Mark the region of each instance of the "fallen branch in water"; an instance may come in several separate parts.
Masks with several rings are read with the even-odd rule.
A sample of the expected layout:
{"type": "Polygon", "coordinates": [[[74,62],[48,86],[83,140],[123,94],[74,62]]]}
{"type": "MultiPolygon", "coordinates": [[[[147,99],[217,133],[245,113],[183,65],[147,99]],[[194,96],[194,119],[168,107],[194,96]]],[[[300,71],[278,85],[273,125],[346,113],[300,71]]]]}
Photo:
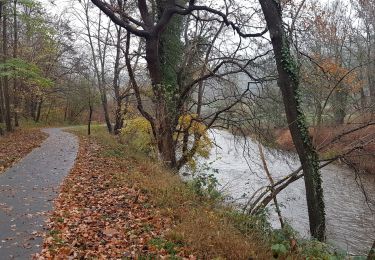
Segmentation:
{"type": "MultiPolygon", "coordinates": [[[[304,173],[301,173],[302,168],[301,166],[288,175],[276,182],[270,185],[262,187],[255,192],[248,201],[248,202],[243,209],[243,211],[249,214],[259,214],[270,202],[274,200],[279,193],[286,188],[292,183],[302,178],[304,173]],[[264,191],[260,195],[256,196],[260,191],[264,191]]],[[[320,160],[321,164],[320,163],[319,170],[334,162],[345,157],[346,156],[356,150],[363,149],[368,143],[374,140],[369,140],[365,142],[360,139],[357,144],[352,147],[339,155],[332,157],[328,159],[320,160]]]]}

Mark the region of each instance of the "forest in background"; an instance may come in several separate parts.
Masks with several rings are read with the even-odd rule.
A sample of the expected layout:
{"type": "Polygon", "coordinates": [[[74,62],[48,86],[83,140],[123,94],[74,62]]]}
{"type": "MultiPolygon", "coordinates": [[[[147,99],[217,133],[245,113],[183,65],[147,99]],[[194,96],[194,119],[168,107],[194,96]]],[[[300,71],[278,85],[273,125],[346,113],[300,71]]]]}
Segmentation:
{"type": "Polygon", "coordinates": [[[341,161],[352,167],[357,174],[374,172],[375,143],[375,4],[374,0],[330,1],[250,1],[246,2],[230,0],[205,2],[195,1],[99,1],[73,1],[69,4],[49,3],[57,9],[65,9],[60,15],[50,16],[46,3],[30,0],[0,1],[1,38],[0,91],[0,135],[6,134],[33,122],[43,125],[88,124],[88,135],[93,121],[105,124],[110,134],[134,136],[132,142],[176,172],[186,165],[193,167],[198,157],[206,157],[214,143],[208,136],[208,130],[218,128],[226,129],[237,135],[250,135],[264,144],[296,151],[302,164],[300,168],[272,184],[270,189],[258,198],[249,212],[254,215],[271,202],[277,194],[295,180],[304,177],[308,204],[311,234],[322,242],[325,237],[325,213],[319,169],[333,162],[341,161]]]}

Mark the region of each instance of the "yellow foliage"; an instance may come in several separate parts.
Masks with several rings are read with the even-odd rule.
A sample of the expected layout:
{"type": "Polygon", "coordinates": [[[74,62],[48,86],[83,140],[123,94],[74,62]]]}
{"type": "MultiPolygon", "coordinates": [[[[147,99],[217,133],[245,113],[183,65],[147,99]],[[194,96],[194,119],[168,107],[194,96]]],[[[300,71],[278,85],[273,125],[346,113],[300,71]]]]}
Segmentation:
{"type": "Polygon", "coordinates": [[[205,125],[197,120],[197,115],[195,114],[187,114],[180,116],[178,123],[179,123],[179,128],[182,130],[188,130],[190,134],[195,134],[195,133],[199,134],[203,136],[206,133],[207,129],[205,125]]]}
{"type": "Polygon", "coordinates": [[[139,113],[136,107],[132,105],[128,105],[130,106],[125,107],[125,113],[127,120],[130,119],[134,119],[138,117],[139,117],[139,113]]]}
{"type": "Polygon", "coordinates": [[[149,122],[145,118],[141,117],[135,117],[137,118],[126,120],[125,125],[121,130],[120,137],[124,139],[136,149],[147,153],[154,152],[154,143],[151,126],[149,122]]]}
{"type": "MultiPolygon", "coordinates": [[[[178,129],[183,132],[188,131],[190,137],[189,140],[189,145],[192,146],[194,141],[194,136],[198,135],[200,138],[196,144],[197,148],[196,149],[196,156],[194,157],[200,156],[198,157],[208,158],[213,145],[211,140],[208,135],[208,130],[205,124],[197,120],[199,115],[193,114],[186,114],[179,117],[178,124],[178,129]]],[[[196,167],[196,158],[190,158],[188,164],[190,168],[195,169],[196,167]]],[[[176,133],[175,138],[180,138],[177,140],[181,142],[182,137],[177,134],[176,133]]]]}
{"type": "MultiPolygon", "coordinates": [[[[178,121],[177,131],[174,135],[174,140],[177,141],[177,146],[182,148],[183,142],[183,135],[177,132],[188,132],[189,134],[188,148],[191,149],[195,144],[196,148],[196,152],[193,157],[188,159],[188,166],[194,170],[196,167],[196,158],[199,157],[208,158],[213,145],[208,133],[207,128],[204,123],[197,120],[197,115],[193,114],[185,114],[180,117],[178,121]],[[199,139],[194,145],[195,137],[199,135],[199,139]]],[[[155,155],[157,150],[150,123],[144,117],[135,117],[131,119],[125,120],[125,126],[121,129],[120,139],[129,144],[139,151],[155,155]]]]}

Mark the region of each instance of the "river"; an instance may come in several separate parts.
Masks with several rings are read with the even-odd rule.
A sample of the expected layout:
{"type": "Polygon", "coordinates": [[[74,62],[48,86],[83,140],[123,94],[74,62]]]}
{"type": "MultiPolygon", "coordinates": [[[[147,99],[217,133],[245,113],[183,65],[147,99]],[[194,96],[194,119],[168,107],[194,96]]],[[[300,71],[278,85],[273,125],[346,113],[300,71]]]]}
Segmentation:
{"type": "MultiPolygon", "coordinates": [[[[344,166],[330,165],[321,170],[323,181],[324,197],[326,209],[327,242],[347,251],[352,254],[367,254],[375,238],[375,175],[363,175],[358,176],[352,171],[344,166]]],[[[257,189],[268,184],[261,162],[257,144],[249,138],[235,137],[226,131],[213,130],[210,134],[216,145],[212,150],[209,158],[198,163],[209,163],[213,173],[219,182],[219,188],[234,201],[242,203],[257,189]],[[243,148],[245,144],[245,154],[243,148]],[[217,172],[212,170],[217,168],[217,172]]],[[[286,189],[280,193],[278,197],[283,217],[299,232],[302,237],[309,237],[308,217],[303,179],[293,183],[286,189]]],[[[265,149],[265,155],[271,175],[276,179],[291,172],[299,166],[296,155],[269,149],[265,149]]],[[[276,215],[272,207],[270,218],[272,225],[278,227],[276,215]]]]}

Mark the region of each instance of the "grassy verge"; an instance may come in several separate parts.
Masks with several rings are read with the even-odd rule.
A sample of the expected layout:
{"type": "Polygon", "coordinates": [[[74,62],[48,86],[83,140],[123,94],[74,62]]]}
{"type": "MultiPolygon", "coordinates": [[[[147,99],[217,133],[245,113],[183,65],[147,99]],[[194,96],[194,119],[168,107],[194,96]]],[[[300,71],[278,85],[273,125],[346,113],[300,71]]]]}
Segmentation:
{"type": "Polygon", "coordinates": [[[30,119],[22,118],[24,119],[20,120],[20,128],[26,129],[31,128],[42,128],[61,127],[70,127],[73,125],[79,125],[79,123],[74,123],[66,121],[55,121],[49,122],[43,121],[35,122],[34,120],[30,119]]]}
{"type": "Polygon", "coordinates": [[[76,164],[63,186],[49,224],[50,232],[45,240],[44,249],[40,257],[49,258],[64,258],[68,257],[102,259],[158,259],[162,257],[169,259],[305,259],[339,259],[328,253],[326,245],[315,242],[296,242],[288,232],[271,230],[262,218],[249,217],[223,205],[218,199],[212,199],[197,191],[195,186],[181,181],[180,177],[170,172],[138,150],[113,136],[108,135],[104,127],[95,126],[91,138],[86,137],[86,127],[77,127],[70,130],[80,137],[80,151],[76,164]]]}

